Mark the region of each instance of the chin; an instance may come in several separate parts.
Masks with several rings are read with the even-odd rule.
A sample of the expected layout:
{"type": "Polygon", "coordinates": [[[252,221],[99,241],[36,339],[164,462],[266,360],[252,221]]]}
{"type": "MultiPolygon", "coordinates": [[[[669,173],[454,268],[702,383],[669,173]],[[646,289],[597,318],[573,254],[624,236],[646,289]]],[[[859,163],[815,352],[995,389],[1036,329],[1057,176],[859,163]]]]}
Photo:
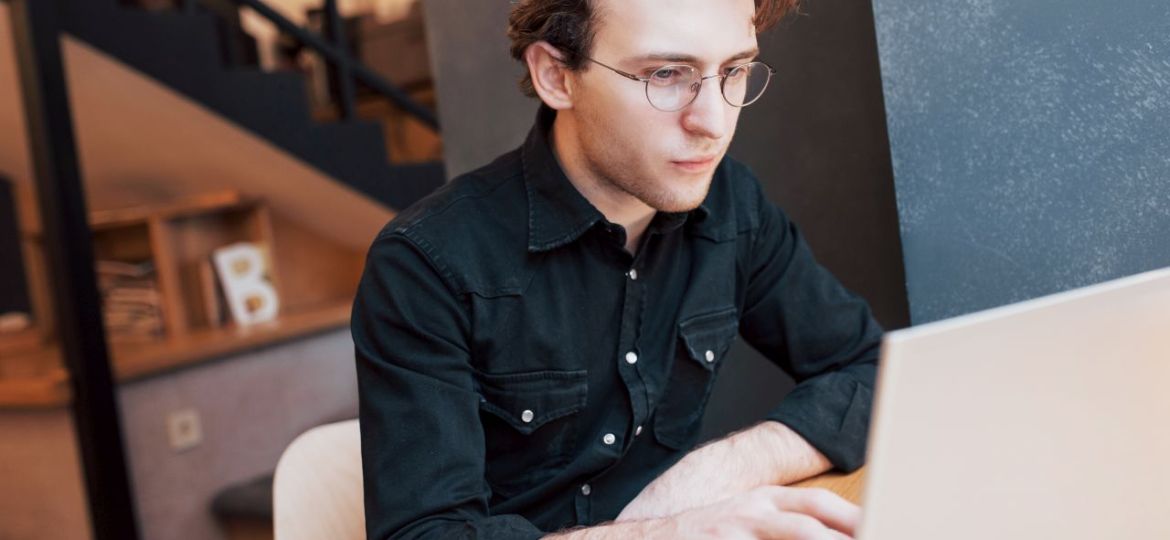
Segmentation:
{"type": "Polygon", "coordinates": [[[656,200],[648,201],[643,201],[649,206],[660,212],[674,213],[688,212],[699,207],[706,197],[709,186],[709,182],[700,193],[681,194],[677,193],[672,193],[657,197],[656,200]]]}

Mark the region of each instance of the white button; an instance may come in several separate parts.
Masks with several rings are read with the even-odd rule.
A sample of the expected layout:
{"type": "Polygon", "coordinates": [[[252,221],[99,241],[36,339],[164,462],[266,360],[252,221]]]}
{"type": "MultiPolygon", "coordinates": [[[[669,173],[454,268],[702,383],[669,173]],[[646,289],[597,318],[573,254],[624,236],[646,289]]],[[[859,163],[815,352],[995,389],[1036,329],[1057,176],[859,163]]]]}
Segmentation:
{"type": "Polygon", "coordinates": [[[524,410],[521,414],[521,420],[525,423],[529,423],[533,420],[534,416],[534,412],[531,410],[524,410]]]}
{"type": "Polygon", "coordinates": [[[581,488],[581,493],[586,496],[589,496],[591,493],[591,488],[589,484],[583,484],[581,488]]]}
{"type": "Polygon", "coordinates": [[[708,350],[705,353],[705,358],[708,362],[712,362],[715,360],[715,356],[713,352],[714,351],[708,350]]]}
{"type": "Polygon", "coordinates": [[[626,362],[631,365],[637,363],[638,357],[636,353],[631,351],[631,352],[626,353],[625,358],[626,362]]]}
{"type": "Polygon", "coordinates": [[[638,273],[637,273],[636,269],[631,269],[628,273],[629,278],[636,281],[638,277],[638,273]]]}
{"type": "Polygon", "coordinates": [[[641,425],[638,425],[636,428],[635,432],[635,436],[639,436],[641,434],[642,430],[643,429],[641,425]]]}
{"type": "Polygon", "coordinates": [[[616,437],[613,433],[608,433],[603,436],[603,441],[605,445],[613,445],[616,441],[616,437]]]}

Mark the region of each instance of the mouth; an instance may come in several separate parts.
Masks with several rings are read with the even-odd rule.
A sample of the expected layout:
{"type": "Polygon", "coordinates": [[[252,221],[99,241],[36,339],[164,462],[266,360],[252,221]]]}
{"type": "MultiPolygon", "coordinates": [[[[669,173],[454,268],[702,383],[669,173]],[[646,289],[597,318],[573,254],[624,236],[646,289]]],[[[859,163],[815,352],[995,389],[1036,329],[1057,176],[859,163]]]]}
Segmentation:
{"type": "Polygon", "coordinates": [[[702,156],[680,160],[672,160],[671,164],[677,168],[681,169],[688,172],[700,172],[708,170],[714,166],[718,156],[716,155],[702,156]]]}

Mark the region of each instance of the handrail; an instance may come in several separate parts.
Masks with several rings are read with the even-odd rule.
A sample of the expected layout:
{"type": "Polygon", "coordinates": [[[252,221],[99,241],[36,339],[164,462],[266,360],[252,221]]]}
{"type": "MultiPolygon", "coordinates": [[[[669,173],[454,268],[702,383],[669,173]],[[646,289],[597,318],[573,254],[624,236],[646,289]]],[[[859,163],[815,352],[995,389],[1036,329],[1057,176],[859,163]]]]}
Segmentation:
{"type": "MultiPolygon", "coordinates": [[[[375,91],[384,95],[406,112],[437,132],[439,128],[438,120],[433,112],[419,104],[403,91],[351,57],[348,53],[322,38],[290,21],[260,0],[231,0],[238,4],[252,9],[304,45],[308,46],[339,67],[342,74],[348,73],[375,91]]],[[[347,106],[351,110],[353,105],[342,103],[343,111],[347,106]]],[[[352,99],[352,96],[343,96],[342,99],[352,99]]]]}

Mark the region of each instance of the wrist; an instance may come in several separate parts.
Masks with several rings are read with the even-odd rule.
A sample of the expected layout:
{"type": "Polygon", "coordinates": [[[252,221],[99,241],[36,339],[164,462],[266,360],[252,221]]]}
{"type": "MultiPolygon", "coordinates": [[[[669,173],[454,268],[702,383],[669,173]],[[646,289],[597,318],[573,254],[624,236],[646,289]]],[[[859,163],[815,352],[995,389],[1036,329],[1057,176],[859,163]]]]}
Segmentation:
{"type": "Polygon", "coordinates": [[[823,454],[785,424],[772,420],[766,420],[750,430],[761,441],[759,448],[765,448],[767,476],[771,485],[786,485],[832,470],[832,464],[823,454]]]}
{"type": "Polygon", "coordinates": [[[679,532],[684,530],[677,525],[676,517],[666,517],[625,522],[612,522],[596,525],[591,527],[566,530],[544,536],[541,540],[616,540],[630,538],[637,538],[649,540],[673,540],[679,537],[679,532]]]}

